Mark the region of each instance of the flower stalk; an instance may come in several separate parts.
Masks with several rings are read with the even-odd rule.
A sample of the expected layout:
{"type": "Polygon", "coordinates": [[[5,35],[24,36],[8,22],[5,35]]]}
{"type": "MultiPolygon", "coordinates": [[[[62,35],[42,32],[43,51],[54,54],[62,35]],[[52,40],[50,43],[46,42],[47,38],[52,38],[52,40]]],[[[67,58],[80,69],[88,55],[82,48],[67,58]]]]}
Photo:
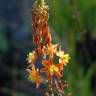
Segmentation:
{"type": "Polygon", "coordinates": [[[60,44],[54,44],[52,43],[52,39],[50,29],[48,25],[48,21],[49,15],[48,11],[49,9],[47,5],[45,4],[44,0],[37,0],[34,4],[32,8],[32,22],[33,38],[33,43],[35,44],[35,48],[34,51],[29,53],[27,57],[27,60],[29,65],[27,69],[27,70],[29,74],[29,80],[30,80],[35,83],[36,83],[36,87],[38,88],[42,82],[42,74],[46,74],[45,79],[46,84],[49,84],[49,88],[50,92],[47,92],[47,89],[45,95],[48,96],[54,96],[54,92],[56,91],[57,95],[60,96],[66,96],[64,95],[63,94],[64,88],[65,88],[62,80],[63,76],[63,72],[65,67],[69,62],[70,56],[69,58],[69,54],[65,54],[65,53],[62,49],[61,51],[61,46],[58,45],[60,44]],[[36,65],[36,61],[39,59],[37,58],[42,58],[41,62],[42,68],[37,68],[36,65]],[[54,58],[56,57],[58,58],[58,62],[56,63],[54,62],[54,58]]]}

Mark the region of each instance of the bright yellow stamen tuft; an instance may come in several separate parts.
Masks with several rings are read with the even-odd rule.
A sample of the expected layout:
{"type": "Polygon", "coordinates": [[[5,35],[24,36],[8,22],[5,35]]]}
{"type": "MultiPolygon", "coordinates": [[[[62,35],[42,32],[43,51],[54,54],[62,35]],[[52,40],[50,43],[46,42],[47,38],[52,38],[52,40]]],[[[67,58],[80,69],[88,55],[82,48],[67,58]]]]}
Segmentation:
{"type": "Polygon", "coordinates": [[[50,73],[53,75],[54,73],[59,71],[58,67],[54,66],[56,65],[51,65],[49,68],[50,73]]]}
{"type": "Polygon", "coordinates": [[[67,63],[69,63],[70,56],[68,55],[70,54],[66,54],[62,55],[63,56],[59,59],[59,63],[61,63],[65,65],[66,67],[67,63]]]}
{"type": "Polygon", "coordinates": [[[69,58],[70,60],[69,54],[65,54],[65,56],[64,54],[62,58],[64,59],[65,63],[69,63],[69,58]]]}
{"type": "Polygon", "coordinates": [[[31,63],[29,62],[34,62],[36,58],[35,51],[31,52],[30,52],[27,57],[28,62],[31,63]]]}

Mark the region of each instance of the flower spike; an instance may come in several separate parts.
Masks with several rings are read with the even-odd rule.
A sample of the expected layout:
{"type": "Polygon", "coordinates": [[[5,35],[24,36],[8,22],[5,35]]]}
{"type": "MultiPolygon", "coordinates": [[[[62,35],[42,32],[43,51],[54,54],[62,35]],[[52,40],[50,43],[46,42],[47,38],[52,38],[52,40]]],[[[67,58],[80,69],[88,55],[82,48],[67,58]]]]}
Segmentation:
{"type": "Polygon", "coordinates": [[[42,77],[44,73],[45,75],[43,82],[45,79],[46,84],[49,84],[49,88],[50,92],[47,91],[49,90],[46,90],[46,96],[56,96],[54,95],[55,93],[59,96],[66,96],[62,93],[64,93],[64,88],[65,88],[63,83],[62,81],[64,68],[69,62],[69,58],[70,60],[69,54],[67,54],[63,51],[61,49],[61,45],[59,48],[59,44],[54,44],[52,43],[52,39],[50,29],[48,25],[48,21],[49,15],[48,11],[49,9],[47,5],[45,4],[44,0],[35,0],[37,1],[33,4],[32,11],[32,22],[33,38],[33,42],[36,47],[35,47],[34,51],[29,53],[27,57],[27,60],[29,64],[27,69],[28,73],[29,74],[28,79],[33,82],[36,83],[36,87],[38,88],[42,82],[42,77]],[[37,62],[38,58],[40,58],[42,59],[40,63],[41,66],[42,64],[42,68],[38,68],[36,65],[36,60],[37,62]],[[58,59],[58,62],[54,62],[55,58],[58,59]]]}

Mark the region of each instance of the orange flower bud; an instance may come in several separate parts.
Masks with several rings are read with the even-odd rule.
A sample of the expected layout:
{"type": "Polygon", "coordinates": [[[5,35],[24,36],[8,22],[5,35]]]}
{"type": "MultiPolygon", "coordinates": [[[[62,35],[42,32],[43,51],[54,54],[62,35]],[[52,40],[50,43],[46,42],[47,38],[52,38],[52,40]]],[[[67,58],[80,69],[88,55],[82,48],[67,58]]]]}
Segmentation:
{"type": "Polygon", "coordinates": [[[41,39],[40,35],[34,35],[33,37],[33,41],[36,45],[40,43],[40,39],[41,39]]]}
{"type": "Polygon", "coordinates": [[[50,45],[51,43],[51,34],[49,32],[48,34],[45,38],[45,40],[46,44],[50,45]]]}

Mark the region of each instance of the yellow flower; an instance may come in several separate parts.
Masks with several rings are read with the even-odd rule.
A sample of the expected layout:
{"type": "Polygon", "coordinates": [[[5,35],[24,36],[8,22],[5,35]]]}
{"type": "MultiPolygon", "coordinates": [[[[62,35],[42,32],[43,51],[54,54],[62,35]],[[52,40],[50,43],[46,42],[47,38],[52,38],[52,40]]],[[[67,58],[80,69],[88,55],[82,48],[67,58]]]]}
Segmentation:
{"type": "Polygon", "coordinates": [[[66,65],[68,62],[69,64],[69,58],[70,60],[69,54],[65,54],[64,51],[58,51],[57,50],[56,55],[61,58],[59,58],[59,63],[66,65]]]}
{"type": "Polygon", "coordinates": [[[59,63],[61,63],[65,65],[66,66],[68,62],[69,64],[69,58],[70,60],[69,54],[66,54],[62,55],[63,56],[59,59],[59,63]]]}
{"type": "Polygon", "coordinates": [[[62,77],[62,75],[59,69],[61,68],[61,65],[60,64],[58,65],[58,64],[53,64],[53,60],[49,59],[49,60],[44,60],[42,62],[43,65],[44,65],[44,68],[41,69],[42,70],[42,72],[45,72],[47,74],[47,80],[50,80],[52,76],[55,75],[56,77],[62,77]],[[60,66],[59,66],[60,65],[60,66]]]}
{"type": "Polygon", "coordinates": [[[28,64],[29,63],[31,63],[35,61],[36,59],[35,51],[31,52],[30,52],[27,57],[28,64]]]}
{"type": "Polygon", "coordinates": [[[36,88],[38,88],[41,82],[41,78],[38,68],[36,71],[35,66],[34,67],[33,65],[31,70],[29,69],[26,70],[29,72],[29,77],[27,78],[31,81],[36,83],[36,88]]]}
{"type": "Polygon", "coordinates": [[[57,51],[56,54],[58,57],[62,57],[64,55],[64,51],[57,51]]]}
{"type": "Polygon", "coordinates": [[[53,64],[49,67],[49,71],[51,74],[55,74],[54,73],[59,71],[58,67],[57,67],[53,64]]]}

